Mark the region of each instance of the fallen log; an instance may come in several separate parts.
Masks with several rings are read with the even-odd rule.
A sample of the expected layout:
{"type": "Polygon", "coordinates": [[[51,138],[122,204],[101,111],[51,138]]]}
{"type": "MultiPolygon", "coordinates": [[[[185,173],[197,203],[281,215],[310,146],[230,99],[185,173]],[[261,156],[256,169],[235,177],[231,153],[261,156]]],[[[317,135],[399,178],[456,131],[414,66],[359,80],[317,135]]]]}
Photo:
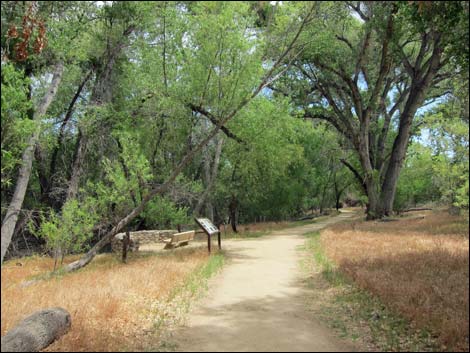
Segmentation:
{"type": "Polygon", "coordinates": [[[316,218],[318,216],[312,215],[308,215],[310,216],[305,216],[294,220],[294,221],[298,221],[309,220],[316,218]]]}
{"type": "Polygon", "coordinates": [[[409,208],[411,209],[407,209],[400,212],[404,213],[406,212],[421,211],[428,211],[433,209],[431,208],[409,208]]]}
{"type": "Polygon", "coordinates": [[[46,309],[36,312],[23,320],[20,324],[11,330],[1,338],[1,352],[36,352],[48,346],[54,341],[60,337],[68,331],[71,325],[71,315],[65,310],[59,307],[46,309]]]}

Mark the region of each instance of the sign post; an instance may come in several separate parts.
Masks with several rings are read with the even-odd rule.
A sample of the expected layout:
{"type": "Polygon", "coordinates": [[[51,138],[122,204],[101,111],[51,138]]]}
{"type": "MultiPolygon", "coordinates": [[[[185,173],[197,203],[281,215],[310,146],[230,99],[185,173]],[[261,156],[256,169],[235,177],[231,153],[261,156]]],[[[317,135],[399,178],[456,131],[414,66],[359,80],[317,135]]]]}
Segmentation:
{"type": "Polygon", "coordinates": [[[211,235],[218,233],[218,243],[219,251],[221,248],[221,234],[218,228],[207,218],[195,218],[196,223],[202,228],[207,235],[208,237],[208,251],[210,254],[211,250],[211,235]]]}

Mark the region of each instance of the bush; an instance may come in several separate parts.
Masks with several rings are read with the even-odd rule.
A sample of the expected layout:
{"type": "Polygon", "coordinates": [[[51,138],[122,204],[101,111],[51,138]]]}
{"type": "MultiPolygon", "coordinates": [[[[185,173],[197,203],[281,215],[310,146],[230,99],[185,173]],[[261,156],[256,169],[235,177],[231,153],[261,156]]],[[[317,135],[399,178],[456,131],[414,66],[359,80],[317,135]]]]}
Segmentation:
{"type": "Polygon", "coordinates": [[[81,203],[75,199],[66,202],[62,209],[62,213],[60,216],[51,209],[47,217],[42,213],[40,226],[36,229],[30,224],[30,231],[37,236],[45,239],[48,249],[53,252],[54,260],[54,271],[56,270],[59,256],[62,262],[66,253],[73,252],[79,252],[85,250],[84,243],[93,236],[93,228],[97,220],[97,214],[94,210],[95,203],[93,199],[89,198],[81,203]]]}

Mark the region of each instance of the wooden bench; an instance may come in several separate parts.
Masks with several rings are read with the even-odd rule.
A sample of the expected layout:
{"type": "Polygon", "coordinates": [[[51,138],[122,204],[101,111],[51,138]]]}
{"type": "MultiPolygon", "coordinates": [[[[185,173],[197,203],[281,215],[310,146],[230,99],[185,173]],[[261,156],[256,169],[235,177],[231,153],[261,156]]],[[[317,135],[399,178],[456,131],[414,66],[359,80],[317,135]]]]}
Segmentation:
{"type": "Polygon", "coordinates": [[[193,230],[189,231],[178,233],[173,234],[170,238],[162,240],[166,243],[164,249],[169,249],[176,248],[176,247],[188,245],[189,241],[193,240],[195,235],[195,231],[193,230]]]}

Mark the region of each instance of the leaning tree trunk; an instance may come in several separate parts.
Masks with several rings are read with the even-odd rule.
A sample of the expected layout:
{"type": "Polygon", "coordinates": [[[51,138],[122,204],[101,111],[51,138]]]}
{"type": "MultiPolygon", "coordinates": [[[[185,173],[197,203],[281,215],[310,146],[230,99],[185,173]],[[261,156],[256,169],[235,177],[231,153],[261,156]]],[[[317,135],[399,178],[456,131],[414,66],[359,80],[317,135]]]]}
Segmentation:
{"type": "Polygon", "coordinates": [[[171,175],[165,183],[151,190],[147,196],[143,198],[139,206],[135,208],[117,224],[96,244],[80,259],[67,265],[64,269],[67,272],[75,271],[87,265],[94,257],[101,248],[111,241],[114,236],[130,222],[142,212],[148,202],[154,197],[167,191],[176,178],[193,159],[196,153],[199,153],[216,135],[221,129],[228,122],[266,87],[280,77],[278,73],[274,78],[274,73],[283,62],[286,56],[292,51],[293,47],[304,27],[307,20],[313,11],[313,6],[311,11],[303,21],[294,38],[277,60],[264,76],[257,88],[253,91],[251,95],[242,100],[228,115],[223,118],[218,119],[215,128],[193,149],[187,153],[173,171],[171,175]]]}
{"type": "Polygon", "coordinates": [[[54,69],[52,81],[49,88],[34,113],[33,119],[37,125],[33,134],[30,139],[26,148],[23,153],[22,160],[22,164],[20,168],[15,190],[11,201],[8,207],[1,229],[1,263],[2,263],[10,242],[18,219],[18,215],[21,209],[31,173],[34,154],[34,149],[40,133],[40,120],[46,112],[57,92],[62,76],[64,67],[62,62],[59,62],[54,69]]]}
{"type": "Polygon", "coordinates": [[[119,221],[112,229],[105,234],[103,238],[97,243],[80,259],[65,266],[64,270],[67,272],[75,271],[85,266],[92,261],[100,249],[110,242],[115,235],[140,214],[151,199],[157,195],[161,195],[167,191],[177,177],[195,156],[199,152],[209,143],[219,131],[221,127],[235,115],[242,106],[241,106],[217,125],[195,148],[188,152],[172,173],[166,182],[150,191],[142,200],[140,204],[135,208],[126,216],[119,221]]]}

